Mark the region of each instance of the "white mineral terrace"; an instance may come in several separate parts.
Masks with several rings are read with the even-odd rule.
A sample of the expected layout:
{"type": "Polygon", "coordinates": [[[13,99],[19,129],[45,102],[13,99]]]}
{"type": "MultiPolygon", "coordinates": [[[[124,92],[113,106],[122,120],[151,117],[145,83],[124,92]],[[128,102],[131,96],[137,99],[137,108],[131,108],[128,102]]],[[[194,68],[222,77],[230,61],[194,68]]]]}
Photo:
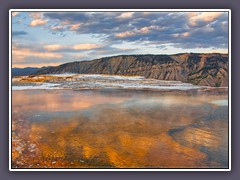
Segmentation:
{"type": "MultiPolygon", "coordinates": [[[[47,82],[41,83],[22,84],[15,84],[12,86],[12,90],[38,89],[100,89],[104,88],[117,89],[139,89],[139,90],[143,89],[166,90],[188,90],[193,89],[206,88],[207,87],[193,85],[189,83],[185,83],[178,81],[169,81],[153,79],[147,79],[141,76],[130,76],[110,75],[88,74],[51,74],[43,76],[61,77],[61,79],[57,81],[54,78],[47,82]]],[[[15,82],[20,82],[22,78],[28,78],[25,76],[21,77],[13,78],[11,82],[17,83],[15,82]]],[[[40,78],[44,75],[32,77],[34,79],[40,78]]]]}

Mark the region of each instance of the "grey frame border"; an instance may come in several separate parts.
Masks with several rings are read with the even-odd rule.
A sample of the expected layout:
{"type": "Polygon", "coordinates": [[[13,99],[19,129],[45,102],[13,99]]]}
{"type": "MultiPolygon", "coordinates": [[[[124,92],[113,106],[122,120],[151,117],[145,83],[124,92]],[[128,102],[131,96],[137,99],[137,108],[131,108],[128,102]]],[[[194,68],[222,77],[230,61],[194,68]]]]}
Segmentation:
{"type": "Polygon", "coordinates": [[[3,179],[16,179],[20,180],[33,179],[39,180],[44,178],[48,178],[60,180],[70,177],[72,179],[104,179],[112,179],[121,180],[126,178],[137,179],[144,179],[148,178],[155,179],[163,178],[168,179],[178,179],[182,180],[191,179],[200,180],[208,178],[212,180],[239,179],[240,175],[240,165],[239,161],[240,157],[239,153],[240,149],[240,142],[238,138],[240,135],[239,126],[240,128],[240,109],[238,103],[240,99],[238,92],[240,92],[240,84],[238,83],[238,77],[240,77],[240,70],[239,72],[240,61],[236,59],[240,58],[240,51],[236,49],[238,48],[238,42],[240,42],[240,36],[238,32],[240,31],[240,21],[236,18],[240,17],[240,12],[238,8],[240,4],[238,0],[233,0],[229,1],[223,0],[212,1],[206,0],[197,1],[181,0],[170,0],[166,1],[162,0],[157,1],[153,0],[147,0],[147,4],[145,0],[133,0],[125,2],[121,1],[103,0],[101,2],[98,0],[90,0],[86,1],[80,0],[77,1],[73,0],[63,1],[65,0],[53,0],[49,1],[45,0],[40,1],[16,0],[0,0],[0,21],[1,25],[0,38],[0,47],[1,51],[0,56],[0,65],[1,69],[0,74],[0,136],[0,174],[3,179]],[[233,58],[232,67],[232,98],[232,123],[232,172],[125,172],[127,173],[119,172],[67,172],[63,173],[57,172],[50,172],[46,173],[38,172],[9,172],[8,169],[8,96],[8,42],[8,9],[13,9],[42,8],[60,8],[64,9],[79,8],[84,8],[88,9],[93,8],[116,8],[139,9],[143,8],[174,9],[179,8],[184,9],[188,8],[223,9],[231,9],[232,13],[232,60],[233,58]]]}

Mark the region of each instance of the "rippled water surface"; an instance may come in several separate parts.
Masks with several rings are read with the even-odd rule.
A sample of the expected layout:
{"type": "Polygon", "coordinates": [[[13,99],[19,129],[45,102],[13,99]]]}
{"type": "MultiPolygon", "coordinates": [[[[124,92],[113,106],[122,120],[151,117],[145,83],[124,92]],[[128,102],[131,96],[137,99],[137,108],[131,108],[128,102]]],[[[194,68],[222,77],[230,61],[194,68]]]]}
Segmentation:
{"type": "Polygon", "coordinates": [[[125,90],[24,90],[20,91],[13,91],[12,98],[12,164],[13,168],[125,168],[228,168],[228,111],[227,96],[219,95],[200,95],[185,93],[170,94],[161,92],[141,91],[133,90],[129,91],[125,90]]]}

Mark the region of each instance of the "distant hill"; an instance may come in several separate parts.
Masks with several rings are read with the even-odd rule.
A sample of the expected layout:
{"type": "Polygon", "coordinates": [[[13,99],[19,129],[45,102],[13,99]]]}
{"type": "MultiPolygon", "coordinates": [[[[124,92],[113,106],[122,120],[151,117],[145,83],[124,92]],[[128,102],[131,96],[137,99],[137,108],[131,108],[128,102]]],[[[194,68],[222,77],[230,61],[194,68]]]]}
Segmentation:
{"type": "Polygon", "coordinates": [[[60,65],[55,67],[51,67],[39,70],[33,74],[55,74],[68,73],[91,74],[101,74],[124,75],[139,75],[143,76],[147,78],[151,78],[163,80],[173,80],[185,82],[189,82],[196,85],[219,87],[220,86],[228,86],[228,72],[229,74],[228,66],[229,62],[227,54],[209,53],[210,54],[184,53],[183,54],[169,55],[122,55],[111,57],[106,57],[89,61],[72,62],[60,65]]]}
{"type": "Polygon", "coordinates": [[[29,75],[39,70],[40,70],[40,68],[28,67],[24,68],[12,68],[12,76],[22,76],[29,75]]]}
{"type": "Polygon", "coordinates": [[[28,67],[24,68],[12,68],[12,76],[24,76],[28,75],[35,74],[37,71],[42,70],[46,68],[50,68],[48,67],[43,67],[39,68],[33,67],[28,67]]]}

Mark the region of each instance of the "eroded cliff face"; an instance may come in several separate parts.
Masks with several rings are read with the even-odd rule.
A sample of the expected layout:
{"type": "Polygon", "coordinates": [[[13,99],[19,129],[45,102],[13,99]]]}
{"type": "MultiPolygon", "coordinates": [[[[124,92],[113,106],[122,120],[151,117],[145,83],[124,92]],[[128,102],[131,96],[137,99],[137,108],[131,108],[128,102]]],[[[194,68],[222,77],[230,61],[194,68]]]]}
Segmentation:
{"type": "Polygon", "coordinates": [[[186,54],[166,55],[123,55],[111,57],[102,58],[90,61],[75,62],[63,64],[59,66],[47,68],[39,71],[34,74],[53,74],[68,73],[91,74],[104,74],[127,75],[139,75],[143,76],[147,78],[151,78],[163,80],[173,80],[185,82],[189,82],[196,85],[207,86],[219,87],[228,86],[228,63],[229,65],[228,55],[224,54],[204,54],[184,53],[186,54]]]}

